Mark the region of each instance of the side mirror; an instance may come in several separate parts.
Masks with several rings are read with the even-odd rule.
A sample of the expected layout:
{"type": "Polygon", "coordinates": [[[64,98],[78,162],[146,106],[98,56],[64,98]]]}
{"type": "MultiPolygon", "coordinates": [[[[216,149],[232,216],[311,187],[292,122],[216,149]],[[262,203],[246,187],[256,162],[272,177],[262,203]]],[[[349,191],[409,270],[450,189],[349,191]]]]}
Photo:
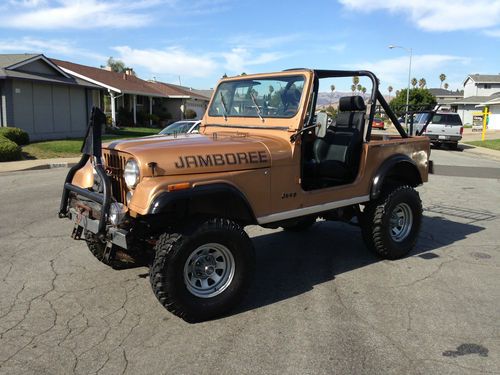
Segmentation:
{"type": "Polygon", "coordinates": [[[316,136],[320,138],[324,138],[325,137],[328,124],[328,114],[325,112],[318,112],[316,116],[316,126],[315,130],[316,136]]]}

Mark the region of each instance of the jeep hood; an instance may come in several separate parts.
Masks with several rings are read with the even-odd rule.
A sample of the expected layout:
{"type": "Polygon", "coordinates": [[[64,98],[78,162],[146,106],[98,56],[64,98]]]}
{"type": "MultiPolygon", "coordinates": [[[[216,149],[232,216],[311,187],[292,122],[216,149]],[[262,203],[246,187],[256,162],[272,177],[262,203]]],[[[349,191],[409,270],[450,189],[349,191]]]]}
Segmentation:
{"type": "Polygon", "coordinates": [[[280,138],[226,132],[208,135],[196,134],[188,134],[173,136],[157,136],[126,140],[119,140],[103,145],[103,151],[113,153],[117,152],[129,154],[138,161],[142,177],[153,176],[151,163],[155,163],[155,175],[175,175],[245,170],[270,167],[276,157],[280,160],[286,159],[291,160],[291,149],[289,143],[280,138]]]}

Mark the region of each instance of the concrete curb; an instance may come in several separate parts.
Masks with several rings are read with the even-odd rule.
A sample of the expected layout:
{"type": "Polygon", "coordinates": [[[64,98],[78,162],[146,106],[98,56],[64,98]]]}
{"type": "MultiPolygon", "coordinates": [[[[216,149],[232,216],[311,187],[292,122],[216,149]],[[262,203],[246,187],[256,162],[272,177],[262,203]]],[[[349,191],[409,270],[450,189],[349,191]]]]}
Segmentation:
{"type": "Polygon", "coordinates": [[[61,168],[70,168],[78,163],[62,162],[60,163],[51,163],[39,165],[22,169],[14,170],[17,171],[40,170],[48,169],[61,168]]]}
{"type": "Polygon", "coordinates": [[[67,160],[68,158],[66,160],[56,161],[58,160],[50,159],[45,161],[43,160],[27,160],[15,162],[8,162],[0,163],[0,174],[6,173],[35,170],[43,170],[59,168],[69,168],[77,164],[77,161],[73,160],[67,160]]]}

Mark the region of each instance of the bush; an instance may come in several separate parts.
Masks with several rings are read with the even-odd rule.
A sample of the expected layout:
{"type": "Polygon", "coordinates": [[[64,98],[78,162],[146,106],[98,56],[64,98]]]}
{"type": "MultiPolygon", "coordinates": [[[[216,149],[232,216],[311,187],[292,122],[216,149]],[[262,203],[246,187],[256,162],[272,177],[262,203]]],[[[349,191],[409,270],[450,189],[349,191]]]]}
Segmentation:
{"type": "Polygon", "coordinates": [[[7,138],[0,135],[0,162],[7,161],[13,161],[22,159],[21,147],[14,142],[7,138]]]}
{"type": "Polygon", "coordinates": [[[184,115],[185,119],[195,119],[197,117],[197,113],[194,110],[190,109],[186,109],[184,115]]]}
{"type": "Polygon", "coordinates": [[[27,133],[21,129],[13,127],[3,127],[1,128],[0,129],[0,136],[2,136],[15,143],[18,145],[25,145],[29,144],[29,137],[28,133],[27,133]]]}

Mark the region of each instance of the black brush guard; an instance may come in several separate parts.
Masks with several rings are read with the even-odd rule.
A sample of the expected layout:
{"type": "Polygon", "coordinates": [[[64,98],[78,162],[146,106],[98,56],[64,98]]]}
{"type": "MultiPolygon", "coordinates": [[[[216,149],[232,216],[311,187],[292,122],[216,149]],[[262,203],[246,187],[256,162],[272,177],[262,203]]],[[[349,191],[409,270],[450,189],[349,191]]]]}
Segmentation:
{"type": "Polygon", "coordinates": [[[91,200],[101,205],[100,217],[98,225],[97,235],[101,238],[104,238],[106,229],[106,221],[110,209],[111,199],[111,182],[104,169],[102,163],[102,143],[101,139],[102,129],[106,121],[106,115],[98,108],[93,106],[85,138],[81,150],[82,156],[79,162],[68,171],[64,184],[59,213],[60,218],[68,217],[69,211],[69,199],[70,191],[91,200]],[[97,193],[93,191],[76,186],[71,183],[76,172],[82,168],[88,161],[93,156],[95,170],[102,182],[103,193],[97,193]]]}

